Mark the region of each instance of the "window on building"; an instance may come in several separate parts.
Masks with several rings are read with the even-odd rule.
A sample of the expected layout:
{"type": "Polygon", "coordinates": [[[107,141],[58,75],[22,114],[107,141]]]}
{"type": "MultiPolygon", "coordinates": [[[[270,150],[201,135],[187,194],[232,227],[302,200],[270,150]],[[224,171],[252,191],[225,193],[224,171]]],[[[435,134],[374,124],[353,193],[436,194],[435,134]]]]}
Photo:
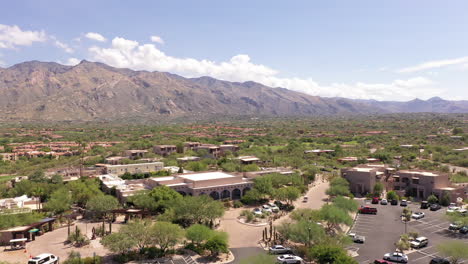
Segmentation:
{"type": "Polygon", "coordinates": [[[413,178],[412,181],[413,184],[419,184],[419,179],[417,178],[413,178]]]}
{"type": "Polygon", "coordinates": [[[394,190],[400,190],[400,186],[396,186],[395,185],[394,190]]]}

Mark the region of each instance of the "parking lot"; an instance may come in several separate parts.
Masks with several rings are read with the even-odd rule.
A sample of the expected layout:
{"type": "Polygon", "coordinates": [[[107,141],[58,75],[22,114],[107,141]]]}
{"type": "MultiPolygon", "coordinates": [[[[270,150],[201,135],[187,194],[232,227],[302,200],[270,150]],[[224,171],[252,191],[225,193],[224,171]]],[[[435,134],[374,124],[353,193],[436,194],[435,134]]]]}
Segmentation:
{"type": "MultiPolygon", "coordinates": [[[[368,201],[362,201],[361,204],[367,206],[376,207],[378,211],[377,215],[358,215],[355,223],[349,232],[364,236],[366,240],[364,244],[354,244],[349,247],[350,250],[354,250],[358,255],[355,259],[361,264],[373,263],[374,259],[381,259],[385,253],[394,252],[395,248],[394,244],[405,231],[405,224],[401,219],[400,215],[404,207],[388,205],[372,204],[368,201]]],[[[429,240],[429,245],[421,249],[413,251],[407,254],[409,258],[409,263],[420,264],[428,264],[432,258],[439,256],[437,249],[437,245],[446,241],[454,239],[466,240],[466,236],[457,232],[448,231],[449,222],[445,217],[446,208],[443,208],[437,211],[423,210],[419,209],[419,204],[411,204],[407,207],[414,212],[420,211],[425,213],[425,217],[419,220],[411,220],[406,227],[407,232],[418,232],[419,236],[426,236],[429,240]]]]}

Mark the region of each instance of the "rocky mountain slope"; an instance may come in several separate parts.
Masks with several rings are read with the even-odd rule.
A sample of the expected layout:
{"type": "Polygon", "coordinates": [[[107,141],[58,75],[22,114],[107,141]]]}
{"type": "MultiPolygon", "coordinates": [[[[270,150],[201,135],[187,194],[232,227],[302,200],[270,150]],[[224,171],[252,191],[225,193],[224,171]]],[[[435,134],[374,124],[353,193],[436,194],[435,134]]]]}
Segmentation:
{"type": "Polygon", "coordinates": [[[86,121],[91,120],[114,120],[147,119],[156,120],[169,117],[191,116],[199,118],[218,115],[232,116],[249,115],[281,116],[302,115],[334,115],[432,111],[439,112],[468,112],[468,102],[456,103],[439,99],[417,102],[410,101],[405,103],[395,102],[362,101],[339,98],[325,98],[307,95],[282,88],[271,88],[255,82],[240,83],[223,81],[208,77],[195,78],[191,79],[168,73],[140,71],[114,68],[101,63],[83,61],[75,66],[67,66],[54,63],[33,61],[21,63],[7,68],[0,68],[0,112],[2,120],[48,120],[53,121],[76,120],[86,121]]]}

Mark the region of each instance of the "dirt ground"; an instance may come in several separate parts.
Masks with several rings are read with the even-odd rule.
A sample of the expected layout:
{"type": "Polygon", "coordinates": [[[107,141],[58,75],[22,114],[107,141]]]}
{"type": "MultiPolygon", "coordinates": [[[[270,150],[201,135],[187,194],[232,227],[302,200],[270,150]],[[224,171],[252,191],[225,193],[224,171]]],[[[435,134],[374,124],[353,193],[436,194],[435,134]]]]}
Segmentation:
{"type": "MultiPolygon", "coordinates": [[[[100,243],[99,239],[93,240],[92,239],[89,245],[78,248],[65,244],[68,235],[68,231],[67,227],[62,227],[50,232],[48,232],[40,236],[37,236],[35,241],[27,243],[25,250],[9,251],[4,251],[4,247],[0,248],[0,260],[12,263],[26,263],[31,256],[35,256],[44,253],[50,253],[56,255],[62,260],[66,259],[71,251],[75,251],[80,253],[82,257],[91,257],[94,253],[97,256],[103,256],[109,254],[109,251],[104,248],[100,243]]],[[[87,233],[87,237],[91,239],[92,233],[92,228],[97,227],[102,225],[102,223],[93,223],[79,220],[75,223],[83,233],[87,233]]],[[[117,231],[120,227],[119,221],[116,221],[112,226],[113,232],[117,231]]],[[[71,229],[72,231],[76,228],[72,225],[71,229]]],[[[105,228],[109,228],[107,224],[105,228]]]]}

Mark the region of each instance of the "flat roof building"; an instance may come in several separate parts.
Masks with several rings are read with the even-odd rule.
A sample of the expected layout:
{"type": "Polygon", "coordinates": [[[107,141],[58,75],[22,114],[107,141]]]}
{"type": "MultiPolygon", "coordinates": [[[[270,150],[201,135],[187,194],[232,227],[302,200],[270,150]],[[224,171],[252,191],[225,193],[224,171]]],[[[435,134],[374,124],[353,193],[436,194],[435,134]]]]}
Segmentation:
{"type": "Polygon", "coordinates": [[[157,145],[153,147],[154,154],[155,153],[162,156],[167,156],[173,153],[175,153],[177,152],[177,148],[176,145],[157,145]]]}
{"type": "Polygon", "coordinates": [[[443,192],[446,191],[450,192],[456,190],[450,184],[448,174],[438,172],[422,170],[401,170],[396,173],[393,177],[393,189],[397,191],[402,195],[409,196],[420,199],[427,199],[428,195],[434,194],[440,198],[443,192]]]}
{"type": "Polygon", "coordinates": [[[384,182],[388,177],[395,170],[389,167],[382,164],[366,164],[351,168],[342,169],[341,173],[344,178],[349,181],[350,185],[350,191],[355,194],[365,195],[365,194],[374,192],[374,187],[377,182],[384,182]]]}
{"type": "Polygon", "coordinates": [[[129,173],[134,174],[139,173],[143,173],[156,172],[162,170],[164,166],[164,162],[153,162],[151,163],[138,163],[132,164],[118,165],[100,164],[102,165],[99,165],[104,167],[104,169],[103,173],[105,174],[109,174],[122,175],[128,172],[129,173]]]}

